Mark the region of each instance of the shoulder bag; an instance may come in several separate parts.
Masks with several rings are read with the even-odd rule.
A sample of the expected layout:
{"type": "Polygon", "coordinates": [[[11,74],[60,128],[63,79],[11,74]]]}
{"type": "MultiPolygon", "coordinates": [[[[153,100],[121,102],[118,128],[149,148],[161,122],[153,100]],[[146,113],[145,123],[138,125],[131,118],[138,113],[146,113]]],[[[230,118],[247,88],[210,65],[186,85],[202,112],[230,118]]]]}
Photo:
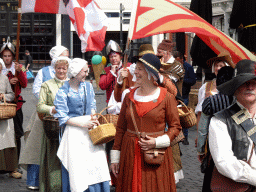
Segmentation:
{"type": "MultiPolygon", "coordinates": [[[[151,165],[161,165],[164,160],[164,156],[166,148],[162,148],[158,149],[154,148],[156,149],[146,150],[148,151],[143,151],[143,154],[144,162],[151,165]]],[[[145,134],[141,134],[139,133],[138,129],[134,116],[132,105],[132,101],[130,101],[130,108],[132,120],[136,131],[136,134],[139,140],[141,140],[140,139],[145,137],[145,134]],[[142,136],[144,135],[144,137],[142,136]]]]}
{"type": "MultiPolygon", "coordinates": [[[[255,191],[254,187],[246,183],[237,182],[219,173],[216,167],[217,166],[214,166],[210,187],[212,191],[213,192],[229,192],[227,191],[234,192],[251,192],[255,191]]],[[[248,163],[249,165],[251,159],[254,147],[252,147],[252,149],[250,157],[248,163]]]]}

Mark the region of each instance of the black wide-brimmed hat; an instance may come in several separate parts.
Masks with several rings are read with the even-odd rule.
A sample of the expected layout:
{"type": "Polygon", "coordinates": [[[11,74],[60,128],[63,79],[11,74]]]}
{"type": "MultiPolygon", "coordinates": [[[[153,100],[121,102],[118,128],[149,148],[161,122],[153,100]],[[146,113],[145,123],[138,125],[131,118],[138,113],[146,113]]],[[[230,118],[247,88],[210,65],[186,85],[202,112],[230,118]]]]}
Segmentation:
{"type": "Polygon", "coordinates": [[[161,65],[161,63],[159,59],[156,55],[149,53],[148,53],[144,55],[140,58],[138,58],[138,61],[142,62],[148,70],[154,74],[158,79],[159,81],[159,75],[158,75],[161,65]]]}
{"type": "Polygon", "coordinates": [[[242,85],[246,82],[253,79],[256,79],[256,74],[255,76],[256,70],[256,62],[249,60],[242,60],[237,63],[237,64],[234,71],[234,75],[232,79],[216,87],[222,93],[228,95],[234,95],[235,91],[242,85]]]}

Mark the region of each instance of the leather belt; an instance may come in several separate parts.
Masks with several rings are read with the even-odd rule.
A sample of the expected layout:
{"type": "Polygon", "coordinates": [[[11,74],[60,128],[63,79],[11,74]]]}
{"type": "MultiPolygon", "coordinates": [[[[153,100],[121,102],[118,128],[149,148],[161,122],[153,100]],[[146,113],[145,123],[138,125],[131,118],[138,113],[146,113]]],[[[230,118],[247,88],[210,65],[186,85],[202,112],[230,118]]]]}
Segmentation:
{"type": "MultiPolygon", "coordinates": [[[[164,129],[163,131],[155,132],[139,132],[139,136],[140,134],[143,138],[144,137],[147,135],[154,135],[161,134],[165,133],[164,129]]],[[[131,133],[136,134],[136,131],[133,131],[129,129],[126,130],[131,133]]]]}

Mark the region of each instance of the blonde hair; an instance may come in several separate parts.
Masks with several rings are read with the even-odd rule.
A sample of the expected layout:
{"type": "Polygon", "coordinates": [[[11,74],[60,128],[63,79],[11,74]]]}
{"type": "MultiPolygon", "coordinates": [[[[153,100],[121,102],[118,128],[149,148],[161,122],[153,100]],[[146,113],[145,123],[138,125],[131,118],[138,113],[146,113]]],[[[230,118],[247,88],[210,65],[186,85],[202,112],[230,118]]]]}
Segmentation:
{"type": "Polygon", "coordinates": [[[59,60],[57,61],[56,61],[55,65],[55,69],[57,65],[62,64],[66,64],[68,68],[69,64],[70,63],[66,60],[59,60]]]}

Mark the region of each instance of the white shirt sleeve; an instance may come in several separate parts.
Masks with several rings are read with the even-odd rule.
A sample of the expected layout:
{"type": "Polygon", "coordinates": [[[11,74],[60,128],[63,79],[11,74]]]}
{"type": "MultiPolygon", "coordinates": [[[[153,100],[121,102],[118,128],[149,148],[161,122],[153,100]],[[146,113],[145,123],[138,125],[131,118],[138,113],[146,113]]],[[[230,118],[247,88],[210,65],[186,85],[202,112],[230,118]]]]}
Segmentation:
{"type": "Polygon", "coordinates": [[[108,105],[109,108],[107,109],[109,114],[113,114],[115,115],[120,113],[121,106],[121,102],[117,102],[114,97],[114,91],[113,91],[109,100],[108,105]]]}
{"type": "Polygon", "coordinates": [[[124,99],[126,95],[126,94],[130,92],[130,89],[125,89],[122,94],[121,101],[122,104],[124,99]]]}
{"type": "Polygon", "coordinates": [[[199,90],[198,95],[198,103],[195,109],[195,113],[197,114],[198,112],[202,112],[202,105],[205,98],[205,94],[206,84],[205,82],[199,90]]]}
{"type": "MultiPolygon", "coordinates": [[[[209,145],[210,151],[216,167],[219,172],[223,175],[235,181],[240,182],[247,183],[256,186],[256,164],[255,149],[251,159],[251,166],[243,160],[238,160],[234,155],[232,148],[232,141],[227,129],[227,125],[215,117],[212,117],[209,128],[209,145]]],[[[247,161],[251,153],[252,146],[252,142],[249,137],[250,145],[248,150],[247,161]]]]}
{"type": "Polygon", "coordinates": [[[156,138],[155,137],[156,147],[154,148],[165,148],[170,146],[170,139],[168,135],[164,134],[165,135],[159,136],[156,138]]]}
{"type": "Polygon", "coordinates": [[[39,99],[39,95],[41,86],[43,82],[43,78],[42,69],[40,69],[37,74],[36,78],[35,78],[32,91],[34,95],[37,99],[39,99]]]}

